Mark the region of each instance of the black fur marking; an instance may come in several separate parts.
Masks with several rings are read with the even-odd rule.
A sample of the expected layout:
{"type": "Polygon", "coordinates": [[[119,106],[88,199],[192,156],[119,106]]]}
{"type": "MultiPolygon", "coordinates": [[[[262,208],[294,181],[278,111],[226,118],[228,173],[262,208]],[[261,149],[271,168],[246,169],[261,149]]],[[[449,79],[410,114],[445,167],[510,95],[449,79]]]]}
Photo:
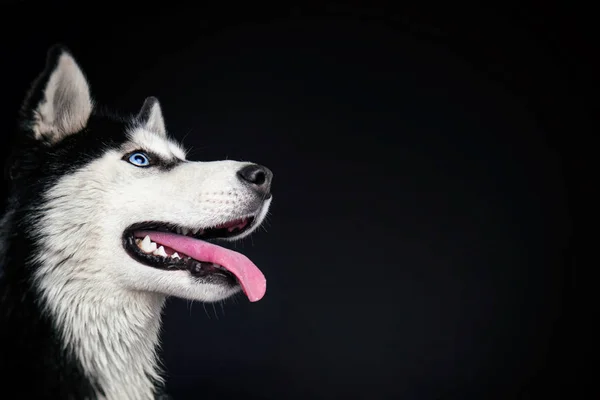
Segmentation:
{"type": "Polygon", "coordinates": [[[11,192],[6,208],[9,214],[1,228],[0,259],[2,266],[0,277],[0,374],[5,391],[10,392],[12,388],[19,398],[30,399],[92,399],[100,389],[95,382],[85,375],[81,365],[71,352],[66,351],[50,315],[45,312],[38,290],[33,283],[33,272],[39,266],[29,260],[40,251],[37,239],[32,235],[41,216],[48,208],[42,197],[61,177],[85,166],[99,157],[109,148],[120,149],[128,139],[127,132],[130,127],[125,121],[117,118],[93,114],[83,131],[66,137],[57,144],[51,146],[22,134],[16,142],[14,156],[10,161],[11,192]],[[28,384],[22,384],[24,378],[28,384]]]}
{"type": "MultiPolygon", "coordinates": [[[[72,352],[67,349],[33,279],[35,271],[41,266],[34,259],[40,252],[39,225],[43,215],[51,210],[43,196],[62,177],[84,167],[104,154],[107,149],[120,150],[128,139],[128,133],[137,123],[114,116],[94,112],[88,121],[86,127],[79,132],[67,136],[55,144],[46,139],[36,140],[32,128],[37,106],[45,101],[44,91],[61,55],[69,52],[63,45],[56,45],[49,51],[45,69],[33,83],[20,110],[20,119],[16,133],[12,139],[12,152],[5,166],[5,177],[9,180],[10,187],[0,230],[0,377],[4,393],[15,393],[11,397],[23,399],[95,399],[97,394],[104,395],[97,382],[85,374],[81,364],[72,352]]],[[[162,160],[156,165],[163,170],[173,168],[184,160],[169,161],[162,160]]],[[[51,268],[61,269],[72,255],[66,251],[62,259],[51,268]]],[[[163,385],[153,380],[158,398],[163,398],[163,385]]],[[[82,304],[72,304],[75,309],[82,304]]]]}

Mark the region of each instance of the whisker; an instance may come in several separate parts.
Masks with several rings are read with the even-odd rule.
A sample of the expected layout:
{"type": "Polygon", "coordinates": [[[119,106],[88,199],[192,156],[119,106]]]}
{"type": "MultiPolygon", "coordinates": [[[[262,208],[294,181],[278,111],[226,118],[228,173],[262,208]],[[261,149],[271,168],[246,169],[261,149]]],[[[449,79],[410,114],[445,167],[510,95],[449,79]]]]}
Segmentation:
{"type": "Polygon", "coordinates": [[[207,310],[204,302],[202,302],[203,307],[206,314],[209,320],[211,319],[211,318],[207,310]]]}
{"type": "Polygon", "coordinates": [[[213,311],[217,320],[219,319],[215,306],[215,304],[216,303],[212,302],[213,311]]]}

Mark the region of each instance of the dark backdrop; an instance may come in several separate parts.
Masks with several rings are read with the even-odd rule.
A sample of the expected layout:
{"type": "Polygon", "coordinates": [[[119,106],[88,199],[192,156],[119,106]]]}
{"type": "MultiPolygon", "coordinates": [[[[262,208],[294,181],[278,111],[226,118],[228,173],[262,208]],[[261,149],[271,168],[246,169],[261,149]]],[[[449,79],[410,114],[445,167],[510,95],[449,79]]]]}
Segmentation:
{"type": "Polygon", "coordinates": [[[2,117],[5,132],[10,132],[26,88],[44,65],[47,47],[58,41],[70,47],[91,81],[93,95],[100,104],[136,113],[147,95],[160,98],[169,130],[194,150],[190,158],[201,160],[232,158],[261,162],[274,170],[274,204],[265,230],[237,246],[260,266],[269,282],[266,298],[253,305],[241,297],[217,307],[171,299],[166,311],[163,350],[170,392],[178,399],[242,397],[248,399],[368,398],[437,399],[520,399],[567,392],[573,382],[573,368],[563,344],[568,339],[570,291],[573,287],[571,186],[573,138],[583,127],[586,109],[575,91],[582,71],[561,28],[570,15],[564,10],[435,9],[436,13],[336,5],[267,8],[227,5],[218,9],[176,8],[147,4],[127,11],[125,5],[43,7],[22,1],[2,8],[2,117]]]}

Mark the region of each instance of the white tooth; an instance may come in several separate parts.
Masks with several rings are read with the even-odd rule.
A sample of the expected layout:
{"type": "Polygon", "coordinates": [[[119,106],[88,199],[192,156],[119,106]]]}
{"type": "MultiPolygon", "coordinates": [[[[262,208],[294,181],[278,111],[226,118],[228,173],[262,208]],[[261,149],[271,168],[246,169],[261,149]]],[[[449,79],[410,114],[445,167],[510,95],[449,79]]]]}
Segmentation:
{"type": "Polygon", "coordinates": [[[178,254],[177,252],[174,253],[170,256],[173,258],[181,258],[178,254]]]}
{"type": "Polygon", "coordinates": [[[142,241],[142,239],[138,238],[136,238],[135,241],[136,245],[138,245],[138,247],[141,245],[142,241]]]}
{"type": "Polygon", "coordinates": [[[214,263],[212,264],[214,268],[221,269],[223,268],[218,264],[214,263]]]}
{"type": "Polygon", "coordinates": [[[145,237],[139,246],[143,251],[148,252],[154,251],[152,250],[151,249],[151,243],[152,243],[149,237],[150,236],[145,236],[145,237]]]}
{"type": "Polygon", "coordinates": [[[165,250],[163,246],[160,246],[158,249],[153,252],[153,254],[158,256],[167,257],[166,251],[165,250]]]}
{"type": "Polygon", "coordinates": [[[156,250],[157,250],[157,243],[153,242],[151,242],[149,246],[149,250],[147,250],[147,252],[152,253],[156,250]]]}
{"type": "Polygon", "coordinates": [[[183,235],[187,235],[189,231],[187,228],[182,228],[181,230],[181,234],[183,235]]]}

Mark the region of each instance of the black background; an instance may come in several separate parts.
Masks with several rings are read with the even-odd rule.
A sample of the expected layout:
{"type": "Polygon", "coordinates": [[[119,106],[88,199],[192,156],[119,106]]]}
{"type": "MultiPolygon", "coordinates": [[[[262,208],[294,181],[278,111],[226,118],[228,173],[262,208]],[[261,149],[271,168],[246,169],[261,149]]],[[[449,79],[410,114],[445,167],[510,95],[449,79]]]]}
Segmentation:
{"type": "MultiPolygon", "coordinates": [[[[587,123],[588,109],[579,94],[587,64],[574,54],[585,26],[568,10],[552,8],[465,8],[360,6],[326,3],[316,6],[241,6],[231,3],[212,8],[114,4],[40,5],[22,1],[2,6],[2,117],[6,133],[11,132],[25,91],[44,65],[47,47],[58,41],[67,44],[85,71],[97,103],[135,114],[147,95],[160,98],[169,131],[194,149],[190,157],[199,161],[227,158],[257,161],[274,170],[274,204],[265,229],[235,247],[252,258],[268,278],[267,296],[253,305],[241,296],[220,306],[170,299],[164,320],[163,351],[169,390],[176,399],[216,398],[275,399],[289,398],[520,399],[567,395],[574,384],[574,350],[569,350],[571,292],[574,287],[574,174],[585,161],[576,150],[587,123]]],[[[1,140],[6,155],[7,134],[1,140]]]]}

